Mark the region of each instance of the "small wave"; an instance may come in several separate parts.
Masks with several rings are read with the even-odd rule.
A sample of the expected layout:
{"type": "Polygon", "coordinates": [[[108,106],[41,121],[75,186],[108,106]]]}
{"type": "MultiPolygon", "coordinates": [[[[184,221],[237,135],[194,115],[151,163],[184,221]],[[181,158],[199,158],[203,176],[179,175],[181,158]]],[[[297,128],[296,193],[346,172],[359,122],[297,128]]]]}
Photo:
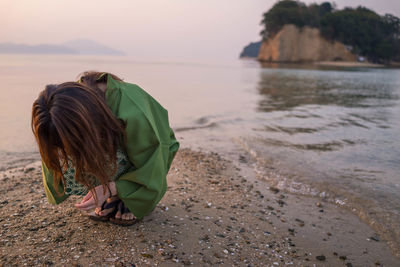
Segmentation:
{"type": "Polygon", "coordinates": [[[365,141],[359,139],[355,140],[350,140],[346,139],[321,143],[298,144],[271,138],[266,138],[262,140],[262,142],[267,145],[272,145],[278,147],[283,147],[292,148],[298,150],[315,151],[319,151],[323,152],[328,151],[335,151],[340,149],[344,147],[352,146],[365,143],[365,141]]]}
{"type": "Polygon", "coordinates": [[[200,118],[195,120],[195,123],[198,124],[203,125],[208,123],[210,119],[207,117],[200,117],[200,118]]]}
{"type": "Polygon", "coordinates": [[[230,124],[236,125],[242,121],[242,119],[234,116],[235,117],[227,116],[205,116],[197,119],[192,122],[191,125],[179,127],[174,128],[174,131],[179,132],[189,131],[194,130],[209,128],[210,129],[218,127],[223,125],[230,124]]]}
{"type": "Polygon", "coordinates": [[[194,126],[179,127],[174,129],[175,132],[182,132],[186,131],[202,129],[207,128],[214,128],[218,126],[218,123],[214,122],[204,125],[194,126]]]}
{"type": "Polygon", "coordinates": [[[266,126],[264,130],[266,131],[275,132],[282,132],[290,135],[306,133],[312,133],[319,132],[324,130],[324,128],[316,128],[298,127],[292,127],[274,126],[266,126]]]}

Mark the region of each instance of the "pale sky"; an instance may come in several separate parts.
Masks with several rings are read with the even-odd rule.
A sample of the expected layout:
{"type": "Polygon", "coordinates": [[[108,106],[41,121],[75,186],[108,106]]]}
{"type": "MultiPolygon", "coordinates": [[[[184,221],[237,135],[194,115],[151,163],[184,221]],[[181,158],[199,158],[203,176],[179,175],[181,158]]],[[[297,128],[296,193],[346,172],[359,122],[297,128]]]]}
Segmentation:
{"type": "MultiPolygon", "coordinates": [[[[0,42],[13,42],[29,44],[49,43],[56,44],[75,39],[84,38],[94,40],[125,52],[131,57],[139,59],[181,60],[202,59],[232,59],[237,58],[243,46],[252,41],[259,41],[261,15],[274,4],[276,0],[116,0],[112,1],[100,0],[0,0],[0,42]]],[[[363,5],[382,15],[388,12],[400,18],[400,0],[335,0],[338,7],[363,5]]],[[[320,3],[325,1],[305,0],[301,2],[309,3],[316,2],[320,3]]]]}

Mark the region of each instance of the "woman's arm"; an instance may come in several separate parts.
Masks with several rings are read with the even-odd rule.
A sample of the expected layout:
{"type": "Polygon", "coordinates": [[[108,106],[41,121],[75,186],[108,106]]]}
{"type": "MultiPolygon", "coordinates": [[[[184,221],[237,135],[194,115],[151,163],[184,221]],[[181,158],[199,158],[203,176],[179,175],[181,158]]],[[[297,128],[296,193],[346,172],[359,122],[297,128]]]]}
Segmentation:
{"type": "Polygon", "coordinates": [[[43,183],[46,196],[50,204],[58,204],[64,201],[68,196],[65,192],[63,183],[60,181],[56,188],[56,186],[54,183],[54,176],[52,171],[48,169],[44,163],[43,161],[42,164],[42,169],[43,183]]]}

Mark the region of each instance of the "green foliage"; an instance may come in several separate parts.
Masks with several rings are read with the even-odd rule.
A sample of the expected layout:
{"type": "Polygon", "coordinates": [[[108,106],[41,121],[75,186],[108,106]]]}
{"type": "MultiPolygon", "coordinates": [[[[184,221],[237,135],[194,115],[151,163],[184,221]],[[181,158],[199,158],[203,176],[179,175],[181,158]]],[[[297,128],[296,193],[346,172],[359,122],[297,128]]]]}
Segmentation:
{"type": "Polygon", "coordinates": [[[261,33],[266,37],[272,35],[276,33],[281,29],[283,25],[288,24],[293,24],[297,25],[301,27],[305,25],[306,17],[307,15],[305,14],[307,7],[302,3],[295,1],[284,0],[286,1],[280,1],[275,4],[270,10],[263,15],[263,19],[261,23],[265,26],[265,30],[261,33]]]}
{"type": "Polygon", "coordinates": [[[381,16],[371,10],[364,7],[352,8],[345,8],[342,10],[335,10],[334,5],[328,2],[320,4],[312,4],[308,6],[299,1],[289,0],[282,0],[277,2],[274,6],[263,15],[262,25],[264,25],[264,29],[261,33],[264,38],[275,35],[285,24],[293,24],[299,27],[308,26],[320,29],[322,35],[329,40],[337,40],[353,47],[353,52],[369,58],[369,60],[376,62],[386,62],[400,59],[400,19],[392,15],[381,16]]]}

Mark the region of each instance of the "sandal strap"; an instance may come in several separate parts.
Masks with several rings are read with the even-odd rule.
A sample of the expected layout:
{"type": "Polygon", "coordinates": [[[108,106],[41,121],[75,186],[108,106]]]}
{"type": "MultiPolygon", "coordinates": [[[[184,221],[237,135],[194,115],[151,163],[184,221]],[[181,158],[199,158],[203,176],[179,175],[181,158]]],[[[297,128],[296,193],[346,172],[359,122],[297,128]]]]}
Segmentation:
{"type": "Polygon", "coordinates": [[[121,211],[120,209],[121,214],[130,213],[131,213],[131,212],[127,206],[122,202],[121,207],[121,211]]]}
{"type": "Polygon", "coordinates": [[[117,207],[118,205],[121,201],[118,197],[111,197],[113,198],[108,198],[103,204],[101,209],[103,210],[117,207]]]}
{"type": "Polygon", "coordinates": [[[111,198],[112,197],[112,193],[110,188],[108,183],[106,186],[109,192],[109,197],[111,198]]]}

